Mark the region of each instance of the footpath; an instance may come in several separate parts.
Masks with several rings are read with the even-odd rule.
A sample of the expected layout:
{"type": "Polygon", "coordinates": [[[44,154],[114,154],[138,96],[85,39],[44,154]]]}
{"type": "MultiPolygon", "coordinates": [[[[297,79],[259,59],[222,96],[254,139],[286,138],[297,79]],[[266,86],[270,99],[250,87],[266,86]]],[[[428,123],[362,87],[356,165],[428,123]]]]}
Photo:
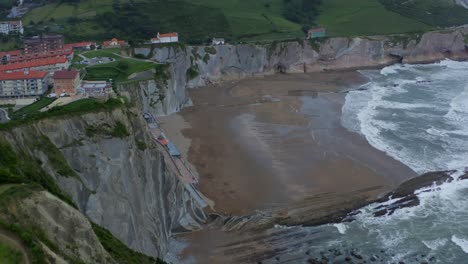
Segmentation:
{"type": "Polygon", "coordinates": [[[196,186],[198,183],[198,179],[195,175],[189,168],[186,161],[177,149],[174,150],[175,144],[171,142],[161,127],[158,123],[156,118],[152,114],[145,113],[144,116],[154,141],[158,146],[162,153],[166,164],[171,170],[176,173],[181,182],[183,182],[186,190],[190,193],[192,197],[198,204],[202,209],[208,206],[206,200],[203,195],[199,192],[196,186]],[[172,143],[172,150],[167,146],[172,143]]]}

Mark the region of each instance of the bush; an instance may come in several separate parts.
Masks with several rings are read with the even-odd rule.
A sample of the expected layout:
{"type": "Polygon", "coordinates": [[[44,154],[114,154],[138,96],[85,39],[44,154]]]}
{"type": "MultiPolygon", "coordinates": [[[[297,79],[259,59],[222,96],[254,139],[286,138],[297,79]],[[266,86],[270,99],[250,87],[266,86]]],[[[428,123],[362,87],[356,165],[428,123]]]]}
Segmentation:
{"type": "Polygon", "coordinates": [[[99,239],[101,243],[106,250],[113,258],[117,262],[123,264],[167,264],[167,263],[159,259],[154,258],[135,251],[129,248],[119,240],[113,236],[111,232],[104,228],[96,224],[92,223],[92,227],[96,235],[99,239]]]}
{"type": "Polygon", "coordinates": [[[194,65],[192,65],[188,70],[187,68],[186,76],[187,80],[192,80],[196,78],[199,74],[197,67],[194,65]]]}
{"type": "Polygon", "coordinates": [[[111,135],[115,137],[122,138],[129,136],[127,129],[124,124],[119,121],[118,121],[115,126],[111,134],[111,135]]]}

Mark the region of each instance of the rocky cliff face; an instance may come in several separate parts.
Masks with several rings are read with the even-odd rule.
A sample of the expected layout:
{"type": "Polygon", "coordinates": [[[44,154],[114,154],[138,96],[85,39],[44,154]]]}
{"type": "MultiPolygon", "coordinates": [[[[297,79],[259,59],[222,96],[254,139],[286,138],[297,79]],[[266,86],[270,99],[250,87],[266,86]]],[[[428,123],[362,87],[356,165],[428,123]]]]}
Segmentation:
{"type": "Polygon", "coordinates": [[[38,158],[46,171],[53,176],[61,188],[69,194],[82,212],[94,222],[106,228],[129,247],[150,256],[163,256],[167,250],[168,239],[172,230],[197,228],[199,220],[205,216],[193,201],[184,186],[171,171],[168,171],[160,151],[152,141],[145,125],[145,121],[137,110],[124,108],[108,112],[93,113],[69,118],[58,118],[43,120],[28,126],[20,127],[4,134],[5,138],[20,152],[24,151],[38,158]],[[65,176],[60,172],[50,153],[52,148],[58,148],[74,172],[65,176]]]}
{"type": "Polygon", "coordinates": [[[298,73],[303,72],[314,72],[330,70],[341,70],[371,67],[380,67],[395,63],[424,63],[437,61],[445,58],[458,59],[468,59],[466,39],[468,35],[468,28],[459,28],[444,31],[404,35],[346,38],[331,38],[313,41],[297,41],[259,45],[252,44],[240,45],[230,45],[211,47],[172,46],[135,48],[134,53],[146,56],[160,63],[170,65],[170,73],[165,83],[142,82],[137,86],[121,88],[138,93],[138,97],[146,111],[159,115],[167,115],[178,111],[183,107],[191,103],[185,93],[185,89],[200,87],[210,83],[225,80],[237,79],[278,72],[298,73]],[[167,96],[156,102],[154,95],[158,95],[164,92],[167,96]]]}

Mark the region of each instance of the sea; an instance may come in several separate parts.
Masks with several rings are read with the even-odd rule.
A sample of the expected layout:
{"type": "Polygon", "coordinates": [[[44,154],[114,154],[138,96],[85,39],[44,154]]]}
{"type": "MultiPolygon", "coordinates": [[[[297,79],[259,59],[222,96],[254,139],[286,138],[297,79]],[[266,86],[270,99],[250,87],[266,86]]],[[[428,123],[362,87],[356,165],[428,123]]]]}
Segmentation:
{"type": "Polygon", "coordinates": [[[322,242],[310,255],[325,254],[329,248],[340,248],[344,251],[355,249],[359,256],[364,256],[366,260],[354,259],[354,263],[374,262],[383,263],[468,263],[468,180],[457,179],[466,172],[468,164],[468,62],[460,62],[445,60],[435,64],[413,65],[393,65],[380,70],[366,70],[360,72],[368,78],[368,82],[360,87],[348,93],[342,111],[342,124],[348,129],[362,135],[373,146],[405,164],[420,174],[435,171],[450,171],[454,181],[415,191],[421,201],[419,206],[397,210],[394,214],[378,217],[373,216],[374,209],[382,204],[372,204],[360,209],[353,222],[327,225],[311,228],[309,232],[318,231],[327,232],[330,236],[322,242]]]}
{"type": "Polygon", "coordinates": [[[460,62],[445,60],[435,64],[413,65],[394,65],[378,70],[364,70],[360,72],[368,79],[366,83],[347,92],[342,110],[342,124],[349,130],[361,135],[374,147],[405,164],[419,174],[437,171],[449,171],[453,181],[414,190],[420,202],[417,206],[398,209],[394,213],[377,217],[373,216],[379,206],[394,203],[397,199],[371,204],[357,210],[353,216],[354,221],[310,227],[297,226],[293,227],[277,226],[267,232],[266,238],[261,237],[265,247],[271,248],[273,253],[265,256],[260,263],[366,263],[425,264],[436,263],[459,264],[468,263],[468,180],[458,179],[467,172],[468,160],[468,62],[460,62]]]}

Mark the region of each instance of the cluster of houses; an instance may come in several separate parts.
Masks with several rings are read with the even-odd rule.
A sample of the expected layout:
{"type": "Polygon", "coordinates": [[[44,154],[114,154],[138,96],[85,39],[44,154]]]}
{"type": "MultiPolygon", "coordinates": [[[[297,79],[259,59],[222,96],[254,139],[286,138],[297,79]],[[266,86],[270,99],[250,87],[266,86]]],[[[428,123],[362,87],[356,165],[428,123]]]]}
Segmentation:
{"type": "MultiPolygon", "coordinates": [[[[69,70],[74,54],[74,50],[86,50],[95,49],[98,45],[94,42],[82,42],[65,44],[63,35],[51,34],[36,36],[24,39],[24,46],[22,50],[14,50],[0,53],[0,97],[11,97],[38,96],[42,95],[48,91],[49,85],[53,85],[53,94],[72,95],[78,94],[97,95],[108,94],[111,90],[111,85],[105,81],[97,82],[91,82],[83,81],[79,71],[73,70],[69,70]]],[[[0,34],[23,33],[23,26],[21,21],[5,21],[0,23],[0,34]]],[[[174,43],[179,42],[179,37],[177,32],[161,34],[159,32],[156,37],[150,39],[149,44],[174,43]]],[[[115,38],[103,42],[101,48],[118,48],[125,47],[129,45],[126,41],[115,38]]],[[[308,40],[327,36],[324,28],[313,28],[308,31],[307,36],[308,40]]],[[[225,45],[225,40],[220,38],[212,38],[212,45],[225,45]]]]}
{"type": "Polygon", "coordinates": [[[111,90],[111,84],[105,81],[99,82],[93,82],[83,81],[79,71],[73,70],[69,70],[74,54],[75,50],[91,49],[97,46],[95,42],[82,42],[65,44],[63,35],[42,35],[29,38],[24,40],[24,46],[22,50],[16,50],[0,52],[0,97],[16,97],[39,96],[45,94],[48,90],[50,85],[53,85],[53,94],[68,96],[72,96],[78,93],[94,96],[103,96],[108,94],[111,90]]]}

